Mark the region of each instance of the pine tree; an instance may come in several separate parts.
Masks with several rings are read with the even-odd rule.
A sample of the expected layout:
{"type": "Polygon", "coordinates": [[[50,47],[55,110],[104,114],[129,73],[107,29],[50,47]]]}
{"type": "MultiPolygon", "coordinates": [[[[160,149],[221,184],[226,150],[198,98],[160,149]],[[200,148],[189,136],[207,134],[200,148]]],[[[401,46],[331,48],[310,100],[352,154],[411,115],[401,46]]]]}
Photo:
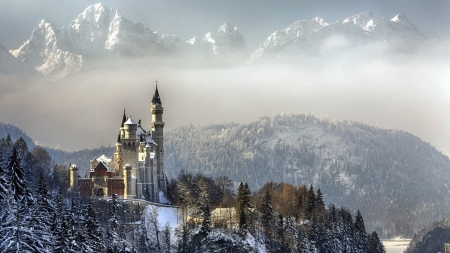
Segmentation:
{"type": "Polygon", "coordinates": [[[341,238],[343,250],[345,252],[353,252],[353,250],[355,246],[354,235],[353,222],[352,215],[348,211],[341,207],[340,212],[342,219],[343,224],[342,239],[341,238]]]}
{"type": "Polygon", "coordinates": [[[265,234],[265,238],[267,238],[266,243],[272,239],[273,237],[273,232],[272,228],[274,227],[274,211],[272,205],[272,197],[269,191],[266,191],[265,195],[263,197],[260,208],[261,218],[261,226],[265,234]]]}
{"type": "Polygon", "coordinates": [[[368,253],[384,253],[386,252],[384,246],[379,238],[375,230],[373,233],[368,235],[368,253]]]}
{"type": "Polygon", "coordinates": [[[323,196],[320,190],[320,189],[317,190],[316,201],[316,213],[320,215],[323,215],[325,211],[325,205],[323,200],[323,196]]]}
{"type": "Polygon", "coordinates": [[[245,238],[247,234],[248,229],[248,225],[246,215],[244,208],[241,207],[239,210],[239,230],[238,232],[241,238],[245,238]]]}
{"type": "Polygon", "coordinates": [[[90,198],[88,204],[87,208],[86,217],[83,226],[86,231],[86,240],[85,244],[87,248],[92,249],[89,251],[94,252],[104,252],[106,248],[104,244],[102,243],[103,239],[103,233],[102,228],[101,228],[97,219],[97,216],[95,212],[92,207],[91,200],[90,198]]]}
{"type": "Polygon", "coordinates": [[[148,201],[152,201],[151,195],[149,190],[148,186],[146,186],[144,192],[143,197],[144,195],[144,200],[148,201]]]}
{"type": "Polygon", "coordinates": [[[205,209],[204,207],[203,219],[201,227],[201,233],[205,235],[205,236],[209,234],[211,230],[211,212],[209,206],[209,204],[206,204],[205,209]]]}
{"type": "Polygon", "coordinates": [[[363,253],[368,251],[368,246],[367,235],[363,218],[359,210],[359,208],[355,217],[354,230],[355,250],[356,253],[363,253]]]}
{"type": "Polygon", "coordinates": [[[142,253],[147,252],[149,252],[149,244],[147,234],[146,224],[145,220],[145,216],[143,215],[141,219],[141,223],[138,228],[138,252],[142,253]]]}
{"type": "Polygon", "coordinates": [[[3,170],[1,159],[0,160],[0,201],[4,199],[8,194],[8,183],[6,179],[6,175],[4,169],[3,170]]]}
{"type": "Polygon", "coordinates": [[[118,209],[120,206],[117,201],[117,195],[115,192],[112,196],[111,217],[109,220],[108,238],[107,251],[108,252],[117,252],[118,247],[117,244],[118,237],[117,233],[117,229],[119,224],[117,219],[117,215],[118,209]]]}
{"type": "Polygon", "coordinates": [[[277,246],[277,252],[289,252],[285,240],[285,231],[284,220],[282,214],[279,214],[277,217],[275,227],[276,240],[278,245],[277,246]]]}
{"type": "Polygon", "coordinates": [[[164,228],[163,233],[163,243],[162,252],[165,253],[170,253],[171,251],[171,233],[169,223],[167,223],[164,228]]]}
{"type": "Polygon", "coordinates": [[[21,162],[20,158],[17,153],[17,151],[14,147],[13,150],[12,155],[9,157],[8,162],[6,169],[6,174],[7,178],[6,179],[9,183],[9,190],[13,197],[16,202],[21,202],[23,197],[30,197],[28,190],[26,180],[25,182],[24,172],[21,166],[21,162]]]}
{"type": "Polygon", "coordinates": [[[24,159],[28,152],[29,152],[28,147],[23,137],[19,137],[14,144],[14,146],[16,149],[18,154],[22,161],[24,159]]]}
{"type": "Polygon", "coordinates": [[[238,219],[239,227],[239,234],[241,237],[245,237],[249,227],[249,217],[250,217],[248,209],[252,207],[250,200],[251,196],[251,193],[249,189],[248,184],[245,184],[245,185],[241,182],[238,187],[237,204],[238,219]]]}
{"type": "Polygon", "coordinates": [[[14,147],[12,153],[8,160],[8,164],[6,168],[7,172],[8,187],[9,193],[3,201],[3,205],[0,216],[1,221],[0,232],[2,240],[0,243],[0,252],[50,252],[50,239],[45,233],[45,228],[40,228],[33,224],[32,218],[35,210],[34,200],[27,187],[27,183],[24,177],[23,170],[20,163],[20,159],[14,147]]]}
{"type": "Polygon", "coordinates": [[[308,201],[306,205],[306,210],[305,215],[307,219],[311,219],[315,211],[316,207],[316,198],[313,187],[311,184],[308,194],[308,201]]]}

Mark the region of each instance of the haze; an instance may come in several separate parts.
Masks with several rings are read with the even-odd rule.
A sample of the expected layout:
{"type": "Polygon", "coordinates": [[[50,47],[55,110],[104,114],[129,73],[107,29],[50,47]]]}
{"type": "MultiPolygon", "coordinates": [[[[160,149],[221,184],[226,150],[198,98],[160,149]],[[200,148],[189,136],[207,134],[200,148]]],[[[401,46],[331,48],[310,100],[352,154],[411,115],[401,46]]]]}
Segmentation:
{"type": "MultiPolygon", "coordinates": [[[[261,116],[279,113],[311,113],[332,119],[349,119],[384,128],[404,130],[413,133],[450,155],[450,132],[449,123],[450,101],[450,54],[447,29],[443,28],[443,12],[448,5],[446,1],[437,1],[424,7],[427,1],[376,1],[360,1],[356,4],[350,2],[322,1],[268,2],[266,6],[261,1],[231,2],[172,2],[150,2],[146,5],[137,2],[109,1],[104,4],[122,11],[126,17],[164,33],[174,33],[185,39],[214,31],[225,21],[237,26],[246,39],[251,52],[275,30],[285,28],[295,21],[320,16],[331,22],[367,10],[389,18],[402,12],[423,31],[437,31],[442,40],[438,45],[413,55],[388,54],[383,45],[373,44],[357,48],[350,48],[339,40],[329,42],[323,50],[325,56],[305,57],[295,64],[243,66],[213,69],[184,67],[170,60],[140,59],[125,60],[111,67],[105,62],[96,63],[102,70],[88,71],[73,77],[57,81],[46,79],[28,80],[0,77],[0,121],[18,126],[40,144],[69,151],[115,144],[124,108],[136,120],[141,119],[145,129],[149,128],[151,99],[157,79],[164,110],[167,131],[181,125],[229,122],[247,123],[261,116]]],[[[25,41],[40,19],[54,20],[58,27],[69,24],[92,1],[60,2],[46,0],[46,4],[54,4],[53,9],[39,8],[35,13],[31,13],[34,3],[24,6],[8,1],[1,3],[8,8],[0,8],[0,16],[13,24],[20,19],[15,28],[7,27],[0,21],[0,42],[9,48],[15,48],[25,41]]]]}

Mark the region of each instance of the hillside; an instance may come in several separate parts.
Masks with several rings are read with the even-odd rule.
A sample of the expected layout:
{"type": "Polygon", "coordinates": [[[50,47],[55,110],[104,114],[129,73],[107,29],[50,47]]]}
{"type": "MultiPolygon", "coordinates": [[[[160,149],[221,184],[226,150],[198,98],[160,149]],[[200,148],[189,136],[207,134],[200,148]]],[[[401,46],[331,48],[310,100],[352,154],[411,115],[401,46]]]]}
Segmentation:
{"type": "Polygon", "coordinates": [[[445,252],[444,248],[444,244],[450,242],[450,216],[447,216],[446,218],[427,227],[421,230],[416,234],[414,236],[405,252],[408,253],[445,252]]]}
{"type": "MultiPolygon", "coordinates": [[[[326,119],[320,119],[312,115],[295,114],[263,117],[249,124],[238,124],[232,123],[197,126],[184,126],[165,133],[165,167],[168,178],[176,178],[181,170],[195,174],[199,173],[214,177],[225,175],[236,182],[243,181],[248,182],[252,190],[262,187],[268,181],[284,182],[298,185],[303,184],[313,184],[324,192],[325,202],[349,207],[354,210],[359,208],[364,216],[368,230],[377,230],[381,237],[389,237],[400,235],[411,237],[414,232],[440,219],[446,215],[450,201],[448,195],[449,185],[446,179],[450,176],[450,162],[448,158],[433,147],[413,135],[403,131],[382,129],[350,121],[333,121],[326,119]]],[[[68,166],[69,163],[76,163],[81,170],[81,174],[87,171],[90,160],[103,154],[112,157],[115,147],[102,147],[97,149],[69,152],[51,149],[47,149],[56,163],[68,166]]],[[[11,125],[0,124],[0,137],[11,133],[13,140],[23,136],[31,148],[34,144],[31,139],[19,129],[11,125]]]]}
{"type": "Polygon", "coordinates": [[[296,184],[313,184],[327,193],[324,197],[326,203],[347,206],[353,209],[359,208],[365,217],[369,230],[376,229],[382,237],[399,235],[412,236],[412,232],[443,217],[448,207],[449,199],[448,195],[449,187],[447,180],[450,175],[450,162],[448,158],[433,147],[413,135],[403,131],[381,129],[355,122],[320,119],[312,115],[276,115],[272,117],[263,117],[249,124],[224,124],[181,127],[167,133],[165,140],[166,153],[165,157],[167,174],[171,179],[182,170],[192,173],[200,173],[210,176],[226,175],[236,182],[247,181],[252,189],[260,188],[266,181],[280,181],[296,184]]]}

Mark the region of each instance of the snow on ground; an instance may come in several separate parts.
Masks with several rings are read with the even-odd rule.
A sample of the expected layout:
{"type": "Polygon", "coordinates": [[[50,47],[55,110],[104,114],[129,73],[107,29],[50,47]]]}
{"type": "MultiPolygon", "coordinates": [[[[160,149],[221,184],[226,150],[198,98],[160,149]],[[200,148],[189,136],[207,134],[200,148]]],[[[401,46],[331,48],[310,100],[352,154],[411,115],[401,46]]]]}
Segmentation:
{"type": "Polygon", "coordinates": [[[406,239],[400,238],[402,239],[386,239],[382,240],[383,243],[386,249],[386,253],[401,253],[406,249],[409,244],[411,240],[412,239],[406,239]]]}
{"type": "Polygon", "coordinates": [[[180,213],[178,208],[174,207],[167,206],[163,206],[148,204],[150,205],[147,205],[144,212],[145,212],[145,218],[147,221],[151,219],[150,218],[152,214],[152,209],[157,207],[158,211],[158,222],[161,229],[162,231],[167,223],[168,223],[170,227],[171,231],[171,239],[172,243],[175,243],[176,239],[175,234],[175,230],[178,226],[181,221],[181,213],[180,213]]]}

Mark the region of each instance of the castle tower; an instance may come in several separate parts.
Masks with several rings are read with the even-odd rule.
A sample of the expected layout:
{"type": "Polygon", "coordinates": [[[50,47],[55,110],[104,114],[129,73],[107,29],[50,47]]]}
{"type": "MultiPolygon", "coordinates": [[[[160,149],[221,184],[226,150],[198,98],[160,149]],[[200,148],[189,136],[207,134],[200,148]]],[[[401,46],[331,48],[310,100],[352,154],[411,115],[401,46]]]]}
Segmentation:
{"type": "Polygon", "coordinates": [[[133,190],[132,170],[132,167],[128,162],[124,167],[124,182],[125,186],[124,193],[124,199],[131,199],[134,197],[133,190]]]}
{"type": "Polygon", "coordinates": [[[76,164],[71,164],[70,169],[69,167],[70,181],[70,186],[71,192],[72,194],[76,192],[78,185],[78,168],[76,164]]]}
{"type": "Polygon", "coordinates": [[[152,132],[152,138],[157,144],[155,151],[155,157],[156,169],[157,179],[156,177],[158,189],[166,193],[166,186],[164,168],[164,152],[163,137],[163,133],[164,123],[162,119],[163,109],[160,97],[158,90],[157,85],[156,86],[155,94],[153,96],[151,110],[152,117],[152,121],[150,125],[152,132]]]}
{"type": "Polygon", "coordinates": [[[119,132],[116,144],[116,153],[114,154],[115,168],[115,175],[118,176],[123,176],[123,156],[121,139],[125,137],[124,128],[124,123],[126,122],[127,118],[125,112],[125,108],[124,111],[120,129],[119,132]]]}

